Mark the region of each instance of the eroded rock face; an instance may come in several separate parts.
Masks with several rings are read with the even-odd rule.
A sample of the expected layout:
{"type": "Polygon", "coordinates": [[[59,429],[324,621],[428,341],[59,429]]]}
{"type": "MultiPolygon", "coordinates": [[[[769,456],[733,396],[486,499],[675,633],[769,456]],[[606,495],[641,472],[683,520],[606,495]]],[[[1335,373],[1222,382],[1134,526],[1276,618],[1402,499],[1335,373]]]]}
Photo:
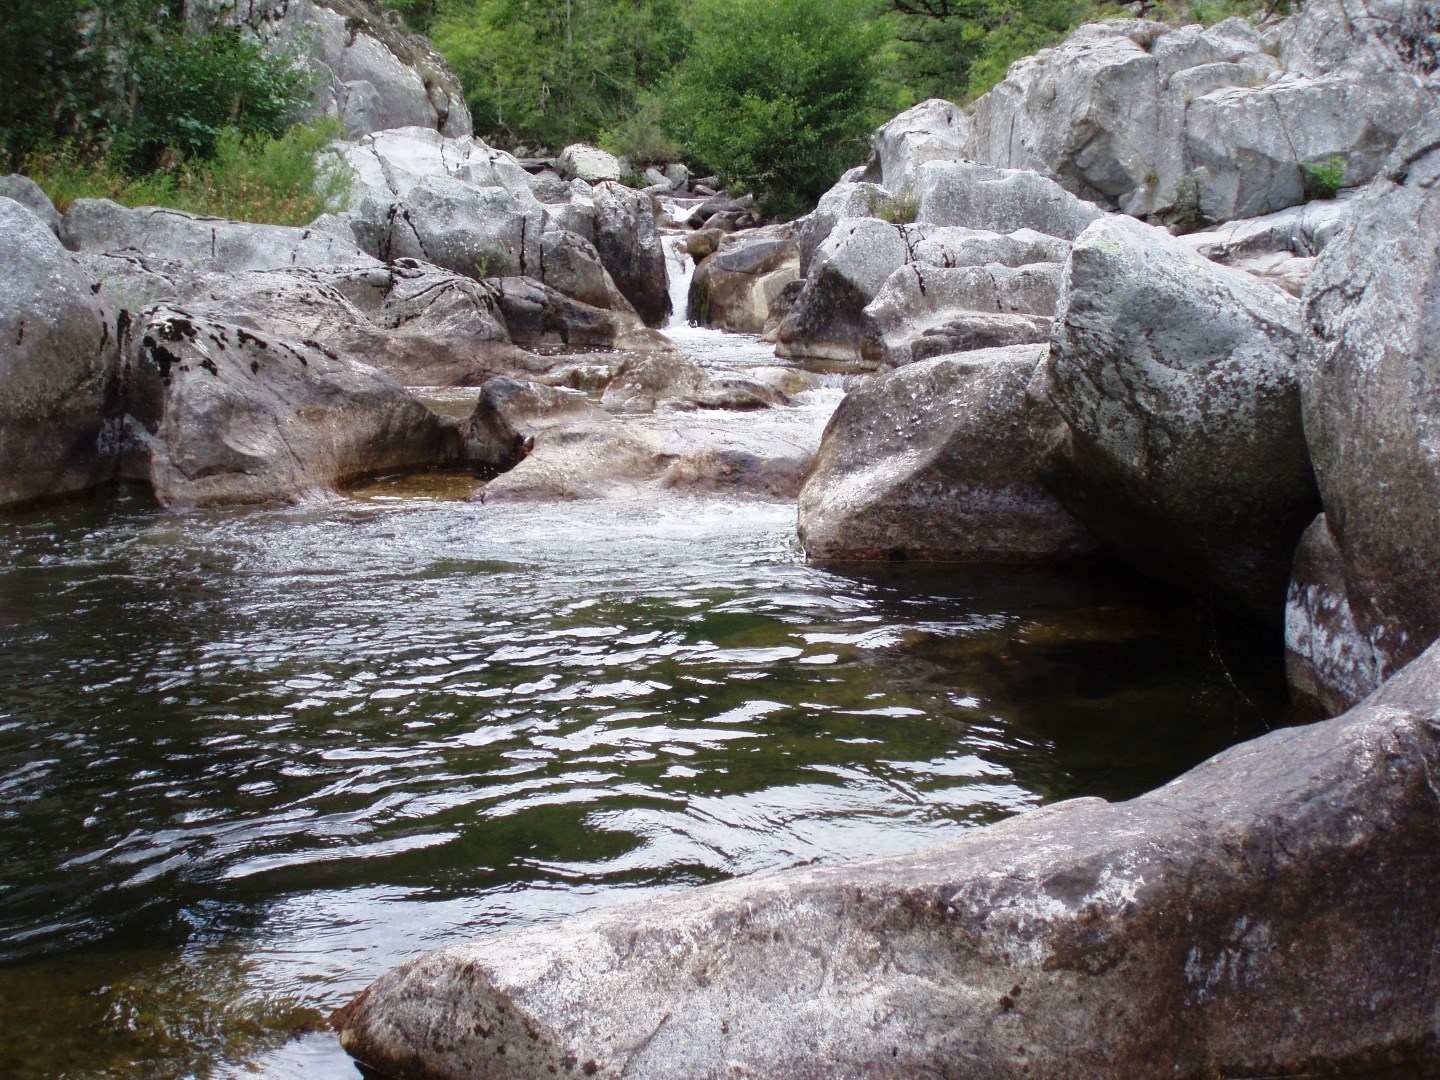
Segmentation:
{"type": "Polygon", "coordinates": [[[624,171],[619,159],[603,150],[586,144],[575,144],[566,147],[556,159],[556,169],[564,180],[579,179],[591,184],[607,181],[618,181],[622,178],[624,171]]]}
{"type": "Polygon", "coordinates": [[[1300,419],[1297,357],[1300,347],[1299,304],[1280,289],[1192,254],[1159,229],[1118,216],[1091,225],[1074,246],[1067,268],[1043,393],[1066,423],[1050,435],[1047,463],[1053,485],[1071,509],[1099,538],[1143,567],[1266,621],[1280,622],[1294,545],[1316,511],[1316,494],[1300,419]]]}
{"type": "Polygon", "coordinates": [[[1268,214],[1310,199],[1315,170],[1335,170],[1343,187],[1361,184],[1374,177],[1399,138],[1424,113],[1428,98],[1420,83],[1433,78],[1434,64],[1426,59],[1424,43],[1437,27],[1432,7],[1414,0],[1382,0],[1350,6],[1339,0],[1311,0],[1295,19],[1267,35],[1238,17],[1212,27],[1170,27],[1141,20],[1118,20],[1082,27],[1059,46],[1017,61],[1000,84],[976,103],[966,157],[992,165],[1039,171],[1085,199],[1135,215],[1190,221],[1225,221],[1268,214]]]}
{"type": "Polygon", "coordinates": [[[697,889],[430,952],[383,976],[340,1014],[342,1044],[355,1058],[396,1078],[559,1075],[655,1078],[705,1076],[1042,1076],[1265,1075],[1352,1070],[1383,1064],[1424,1071],[1438,1066],[1431,932],[1440,909],[1440,805],[1430,779],[1440,761],[1440,654],[1431,652],[1342,719],[1276,732],[1231,749],[1149,795],[1113,806],[1092,798],[1061,803],[914,853],[845,865],[805,868],[697,889]]]}
{"type": "Polygon", "coordinates": [[[1042,484],[1029,438],[1026,388],[1047,349],[1042,345],[986,350],[928,360],[870,380],[847,395],[832,418],[799,501],[799,536],[809,558],[819,560],[879,560],[896,559],[1011,562],[1066,559],[1095,552],[1095,543],[1042,484]]]}
{"type": "Polygon", "coordinates": [[[967,161],[933,161],[919,166],[915,179],[918,201],[915,220],[922,224],[953,226],[1003,233],[1026,229],[1072,241],[1091,223],[1104,215],[1099,208],[1072,195],[1053,181],[1034,172],[980,165],[967,161]]]}
{"type": "Polygon", "coordinates": [[[47,228],[58,234],[61,217],[44,191],[31,178],[18,174],[10,174],[5,176],[0,176],[0,198],[10,199],[36,215],[47,228]]]}
{"type": "MultiPolygon", "coordinates": [[[[1374,655],[1378,677],[1384,678],[1426,648],[1440,633],[1440,589],[1433,571],[1440,552],[1440,413],[1437,409],[1440,345],[1437,300],[1440,284],[1440,129],[1433,121],[1413,132],[1396,152],[1383,178],[1356,199],[1350,223],[1317,261],[1305,297],[1306,338],[1301,381],[1306,430],[1330,532],[1341,555],[1355,627],[1374,655]]],[[[1341,679],[1333,687],[1345,700],[1356,691],[1341,679]]]]}
{"type": "Polygon", "coordinates": [[[460,83],[443,58],[422,36],[406,33],[391,14],[369,0],[198,0],[185,0],[185,16],[191,27],[202,31],[220,23],[245,27],[267,40],[290,46],[308,56],[319,77],[315,103],[317,111],[342,116],[350,139],[384,129],[420,126],[451,136],[468,135],[473,128],[460,83]]]}
{"type": "Polygon", "coordinates": [[[101,451],[100,435],[115,375],[117,348],[114,326],[50,228],[30,210],[7,198],[0,198],[0,379],[0,506],[82,492],[114,477],[114,457],[101,451]]]}
{"type": "Polygon", "coordinates": [[[233,505],[296,503],[323,498],[352,481],[383,472],[422,469],[441,465],[459,453],[453,430],[388,376],[319,345],[266,336],[163,303],[139,315],[130,330],[122,387],[123,473],[131,479],[148,480],[160,505],[172,509],[233,505]]]}

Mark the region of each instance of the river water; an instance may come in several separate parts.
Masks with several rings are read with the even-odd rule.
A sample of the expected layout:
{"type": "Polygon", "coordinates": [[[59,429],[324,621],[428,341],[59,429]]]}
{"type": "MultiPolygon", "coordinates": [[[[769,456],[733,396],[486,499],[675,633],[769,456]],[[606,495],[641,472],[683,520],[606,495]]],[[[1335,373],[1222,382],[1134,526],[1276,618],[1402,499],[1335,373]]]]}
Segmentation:
{"type": "MultiPolygon", "coordinates": [[[[296,510],[163,514],[137,495],[0,517],[0,1076],[358,1076],[322,1023],[328,1012],[393,964],[429,947],[727,876],[909,849],[1065,796],[1133,796],[1284,715],[1277,656],[1235,641],[1190,601],[1114,575],[962,568],[807,566],[794,538],[794,502],[652,491],[594,502],[480,504],[468,476],[380,481],[344,500],[296,510]]],[[[816,442],[843,389],[834,378],[789,409],[728,416],[739,440],[816,442]]],[[[675,327],[685,350],[715,368],[774,361],[761,342],[675,327]]]]}

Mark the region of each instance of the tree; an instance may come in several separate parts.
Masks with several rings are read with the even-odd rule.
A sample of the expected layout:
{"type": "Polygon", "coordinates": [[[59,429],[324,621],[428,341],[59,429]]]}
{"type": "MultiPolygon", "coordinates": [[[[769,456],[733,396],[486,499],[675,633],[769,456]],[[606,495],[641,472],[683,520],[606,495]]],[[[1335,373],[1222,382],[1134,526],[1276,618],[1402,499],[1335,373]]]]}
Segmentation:
{"type": "Polygon", "coordinates": [[[694,10],[695,41],[670,88],[666,122],[691,157],[718,172],[728,184],[740,183],[760,192],[772,212],[790,212],[810,205],[844,170],[865,158],[865,138],[874,125],[884,28],[872,17],[868,0],[700,0],[694,10]]]}
{"type": "Polygon", "coordinates": [[[638,95],[668,75],[685,50],[686,35],[675,0],[452,0],[432,26],[431,38],[461,78],[478,132],[504,140],[532,139],[557,147],[569,142],[593,140],[599,131],[634,113],[638,95]]]}

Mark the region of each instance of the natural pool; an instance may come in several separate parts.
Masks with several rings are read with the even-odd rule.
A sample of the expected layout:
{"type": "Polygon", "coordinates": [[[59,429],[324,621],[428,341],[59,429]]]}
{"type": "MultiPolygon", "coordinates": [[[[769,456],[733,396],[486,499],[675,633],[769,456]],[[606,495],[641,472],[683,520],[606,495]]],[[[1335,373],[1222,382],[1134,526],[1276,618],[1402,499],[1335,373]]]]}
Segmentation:
{"type": "Polygon", "coordinates": [[[794,541],[794,503],[662,494],[592,503],[499,505],[457,501],[468,480],[377,485],[362,498],[303,510],[164,515],[130,495],[0,519],[0,1076],[355,1076],[332,1036],[320,1031],[286,1043],[396,961],[441,943],[734,874],[905,849],[1062,797],[1135,795],[1285,715],[1277,655],[1234,640],[1188,600],[1110,576],[904,566],[842,572],[806,566],[794,541]]]}

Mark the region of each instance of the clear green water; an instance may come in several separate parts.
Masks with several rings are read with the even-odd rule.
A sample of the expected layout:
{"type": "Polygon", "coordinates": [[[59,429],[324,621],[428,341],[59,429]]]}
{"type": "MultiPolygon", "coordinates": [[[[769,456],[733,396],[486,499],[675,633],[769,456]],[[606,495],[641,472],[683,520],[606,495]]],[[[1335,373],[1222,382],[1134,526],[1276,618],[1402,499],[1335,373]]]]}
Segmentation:
{"type": "Polygon", "coordinates": [[[300,511],[164,516],[132,497],[0,518],[0,1076],[354,1076],[322,1019],[390,965],[428,947],[727,875],[912,848],[1060,797],[1137,794],[1284,716],[1278,655],[1232,643],[1189,601],[1111,578],[952,568],[843,573],[805,566],[793,541],[793,504],[668,497],[545,506],[462,503],[466,481],[384,485],[353,501],[300,511]]]}

